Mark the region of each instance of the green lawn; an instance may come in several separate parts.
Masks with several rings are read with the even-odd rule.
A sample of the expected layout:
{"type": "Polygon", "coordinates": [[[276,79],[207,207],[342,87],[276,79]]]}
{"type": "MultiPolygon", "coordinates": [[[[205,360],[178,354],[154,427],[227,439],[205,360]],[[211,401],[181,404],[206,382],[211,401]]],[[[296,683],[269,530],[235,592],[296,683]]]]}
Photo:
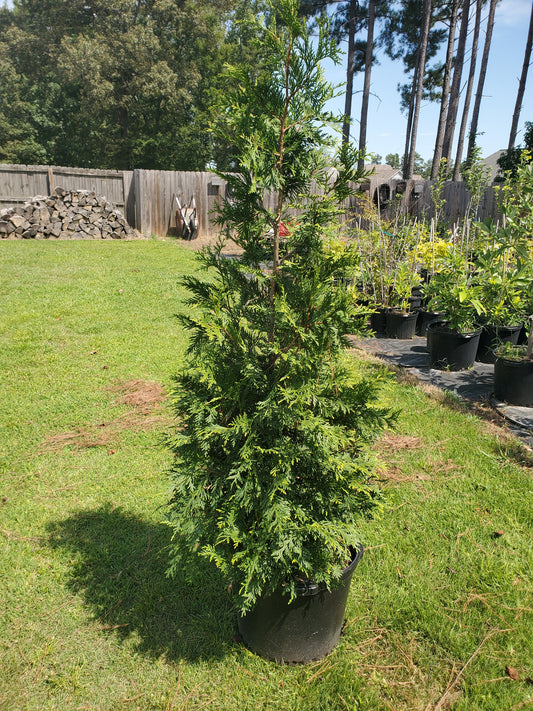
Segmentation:
{"type": "MultiPolygon", "coordinates": [[[[304,667],[277,666],[254,656],[239,644],[231,599],[216,571],[200,561],[170,581],[165,575],[169,529],[162,523],[169,485],[166,471],[171,460],[162,443],[171,423],[163,392],[183,362],[186,342],[174,315],[184,308],[179,276],[194,268],[194,254],[171,241],[146,240],[129,242],[62,242],[12,241],[0,243],[0,478],[0,632],[0,708],[4,711],[87,710],[176,711],[180,709],[315,711],[319,709],[500,711],[533,707],[532,525],[531,460],[514,441],[449,398],[438,398],[392,375],[385,380],[383,399],[402,410],[397,429],[377,443],[391,510],[379,521],[365,523],[355,534],[367,549],[354,577],[347,612],[348,625],[338,647],[326,660],[304,667]]],[[[366,358],[359,367],[367,371],[378,367],[366,358]]]]}

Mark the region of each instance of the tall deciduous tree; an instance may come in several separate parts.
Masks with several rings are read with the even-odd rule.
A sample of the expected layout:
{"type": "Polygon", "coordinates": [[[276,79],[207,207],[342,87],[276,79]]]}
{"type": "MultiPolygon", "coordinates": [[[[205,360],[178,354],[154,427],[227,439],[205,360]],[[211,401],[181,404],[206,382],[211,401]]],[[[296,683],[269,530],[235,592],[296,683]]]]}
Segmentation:
{"type": "MultiPolygon", "coordinates": [[[[4,11],[3,21],[7,29],[0,33],[0,56],[7,57],[3,72],[10,75],[15,71],[24,90],[24,101],[34,107],[25,113],[34,142],[41,149],[32,153],[49,163],[118,168],[202,169],[214,159],[213,137],[208,128],[224,88],[221,78],[223,65],[234,53],[243,53],[243,44],[251,47],[245,28],[241,36],[234,22],[235,14],[241,19],[262,6],[262,0],[74,0],[67,2],[47,0],[17,0],[12,11],[4,11]]],[[[0,124],[9,125],[7,117],[16,114],[16,95],[8,89],[7,81],[0,86],[0,124]]],[[[19,143],[10,140],[10,159],[19,160],[28,154],[27,147],[14,150],[19,143]]],[[[11,133],[22,123],[20,118],[11,133]]]]}

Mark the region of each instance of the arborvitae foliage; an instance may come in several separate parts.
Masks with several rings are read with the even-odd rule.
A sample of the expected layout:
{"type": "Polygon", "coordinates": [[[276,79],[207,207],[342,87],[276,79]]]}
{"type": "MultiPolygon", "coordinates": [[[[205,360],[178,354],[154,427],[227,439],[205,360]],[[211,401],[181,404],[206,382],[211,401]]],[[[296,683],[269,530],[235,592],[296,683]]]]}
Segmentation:
{"type": "Polygon", "coordinates": [[[231,189],[231,199],[223,203],[219,216],[220,227],[244,249],[241,259],[229,259],[223,255],[223,242],[200,257],[206,278],[188,277],[191,312],[182,320],[190,332],[189,367],[176,377],[172,398],[179,425],[169,443],[175,456],[169,518],[175,534],[170,572],[182,564],[187,551],[193,550],[214,561],[233,583],[241,611],[250,608],[258,597],[284,584],[291,594],[298,576],[333,586],[345,565],[358,518],[380,505],[380,493],[370,480],[373,468],[369,444],[391,418],[390,411],[377,405],[378,379],[357,379],[344,353],[346,333],[354,331],[354,315],[345,281],[353,266],[350,249],[331,247],[331,237],[339,228],[339,204],[353,189],[348,182],[361,179],[354,167],[358,156],[345,150],[336,161],[324,150],[332,143],[323,126],[333,120],[324,107],[333,89],[324,81],[319,62],[338,54],[323,25],[317,42],[311,43],[293,0],[278,0],[262,33],[261,47],[265,65],[259,76],[233,69],[227,86],[232,95],[226,113],[226,135],[234,140],[239,158],[238,172],[224,175],[231,189]],[[263,207],[265,194],[274,195],[274,209],[263,207]],[[312,180],[319,184],[318,194],[311,194],[312,180]]]}

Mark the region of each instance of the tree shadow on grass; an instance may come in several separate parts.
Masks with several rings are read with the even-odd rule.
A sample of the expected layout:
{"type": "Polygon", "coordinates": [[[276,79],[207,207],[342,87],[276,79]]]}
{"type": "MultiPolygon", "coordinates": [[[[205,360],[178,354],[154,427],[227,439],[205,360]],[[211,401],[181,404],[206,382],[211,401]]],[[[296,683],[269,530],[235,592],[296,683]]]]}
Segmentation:
{"type": "Polygon", "coordinates": [[[230,649],[236,620],[226,586],[214,565],[195,557],[191,559],[191,563],[172,579],[166,578],[167,558],[165,549],[170,543],[171,531],[163,524],[157,525],[111,505],[94,510],[80,512],[64,520],[51,524],[49,542],[52,547],[63,551],[71,560],[70,588],[83,597],[104,631],[110,631],[124,640],[134,635],[138,641],[138,651],[156,657],[163,655],[168,659],[185,658],[191,660],[221,657],[230,649]]]}

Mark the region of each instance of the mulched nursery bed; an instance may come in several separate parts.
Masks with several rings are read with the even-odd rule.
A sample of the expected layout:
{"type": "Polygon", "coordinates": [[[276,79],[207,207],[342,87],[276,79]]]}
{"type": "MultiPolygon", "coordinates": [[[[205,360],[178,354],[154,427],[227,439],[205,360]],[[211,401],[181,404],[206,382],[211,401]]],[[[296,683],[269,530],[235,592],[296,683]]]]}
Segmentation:
{"type": "Polygon", "coordinates": [[[493,395],[493,381],[494,365],[476,361],[472,369],[457,372],[438,370],[430,367],[425,337],[415,337],[409,340],[395,339],[377,336],[368,338],[350,337],[353,345],[380,358],[387,363],[409,371],[417,380],[430,384],[442,390],[453,392],[462,399],[475,402],[488,402],[506,421],[509,429],[526,445],[533,448],[533,408],[512,406],[496,400],[493,395]]]}

